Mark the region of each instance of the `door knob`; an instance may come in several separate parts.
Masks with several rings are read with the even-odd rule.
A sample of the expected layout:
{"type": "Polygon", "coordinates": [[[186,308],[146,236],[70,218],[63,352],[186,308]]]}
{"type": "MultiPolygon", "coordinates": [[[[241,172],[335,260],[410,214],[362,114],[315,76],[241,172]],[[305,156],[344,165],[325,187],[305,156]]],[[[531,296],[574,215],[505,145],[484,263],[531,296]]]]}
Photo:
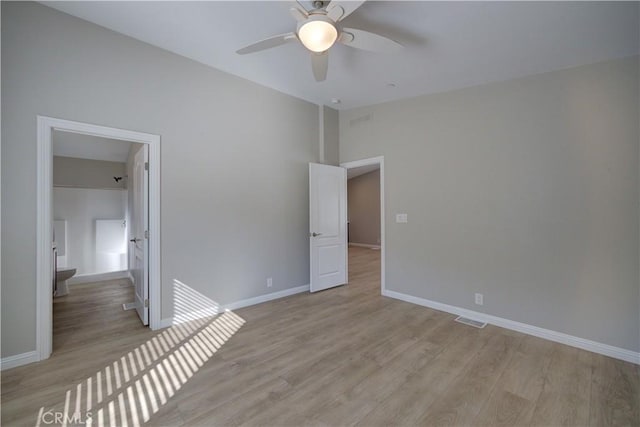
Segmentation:
{"type": "Polygon", "coordinates": [[[322,233],[318,233],[314,232],[310,234],[312,235],[310,236],[316,237],[322,235],[322,233]]]}
{"type": "Polygon", "coordinates": [[[135,238],[128,240],[133,243],[137,243],[135,242],[142,240],[140,239],[135,238]]]}

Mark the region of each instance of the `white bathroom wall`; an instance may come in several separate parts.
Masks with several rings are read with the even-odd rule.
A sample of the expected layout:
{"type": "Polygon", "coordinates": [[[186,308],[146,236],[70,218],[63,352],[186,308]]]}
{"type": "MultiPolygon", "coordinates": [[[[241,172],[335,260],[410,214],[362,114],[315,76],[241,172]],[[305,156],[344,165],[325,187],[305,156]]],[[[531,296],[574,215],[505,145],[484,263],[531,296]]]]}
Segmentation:
{"type": "MultiPolygon", "coordinates": [[[[127,196],[126,190],[120,189],[94,189],[53,187],[53,212],[54,220],[67,220],[67,228],[66,267],[77,269],[76,276],[83,275],[98,274],[113,271],[126,270],[126,254],[118,254],[117,259],[123,261],[113,262],[114,254],[97,254],[96,249],[96,220],[124,220],[126,212],[127,196]]],[[[123,231],[123,240],[125,235],[123,231]]]]}
{"type": "MultiPolygon", "coordinates": [[[[126,188],[126,178],[116,182],[113,177],[124,177],[126,174],[126,164],[122,162],[109,161],[81,158],[53,156],[53,179],[54,185],[64,187],[100,188],[103,189],[122,189],[126,188]]],[[[67,132],[54,131],[53,146],[56,150],[58,146],[55,135],[60,139],[59,135],[68,134],[67,132]]],[[[112,140],[103,138],[105,144],[113,144],[112,140]]],[[[87,138],[93,138],[90,142],[98,138],[86,135],[81,135],[87,138]]],[[[83,153],[77,153],[78,157],[83,153]]],[[[119,141],[120,144],[125,141],[119,141]]]]}
{"type": "Polygon", "coordinates": [[[123,218],[109,220],[101,219],[95,220],[95,226],[96,246],[95,250],[96,254],[96,264],[94,270],[98,273],[106,272],[123,271],[128,269],[126,237],[127,230],[126,226],[127,222],[123,218]]]}

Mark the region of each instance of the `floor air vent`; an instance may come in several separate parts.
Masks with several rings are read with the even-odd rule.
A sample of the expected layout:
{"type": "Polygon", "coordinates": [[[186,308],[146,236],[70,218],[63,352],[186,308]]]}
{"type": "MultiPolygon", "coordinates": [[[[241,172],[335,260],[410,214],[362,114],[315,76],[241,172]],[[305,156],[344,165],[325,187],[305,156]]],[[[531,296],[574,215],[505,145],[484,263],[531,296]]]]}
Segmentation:
{"type": "Polygon", "coordinates": [[[478,328],[484,328],[487,324],[486,322],[482,322],[464,317],[460,316],[455,319],[455,321],[461,323],[478,328]]]}

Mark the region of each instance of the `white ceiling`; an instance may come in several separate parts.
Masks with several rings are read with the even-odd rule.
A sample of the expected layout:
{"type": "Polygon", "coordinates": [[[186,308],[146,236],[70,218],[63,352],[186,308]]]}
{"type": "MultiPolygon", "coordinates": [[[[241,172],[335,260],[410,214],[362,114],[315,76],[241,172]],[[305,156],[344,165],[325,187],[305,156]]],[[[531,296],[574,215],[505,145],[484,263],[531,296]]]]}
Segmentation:
{"type": "Polygon", "coordinates": [[[364,52],[338,44],[331,48],[327,81],[314,82],[307,51],[299,44],[289,44],[251,55],[239,56],[234,51],[248,44],[270,36],[295,30],[295,22],[288,12],[290,1],[137,2],[87,2],[48,2],[44,4],[154,45],[272,88],[315,103],[330,105],[332,97],[341,99],[338,109],[355,107],[423,94],[439,92],[637,54],[639,50],[639,2],[473,2],[369,1],[342,22],[345,26],[377,32],[401,42],[406,48],[399,53],[387,54],[364,52]]]}
{"type": "Polygon", "coordinates": [[[58,131],[53,131],[53,156],[69,157],[98,160],[117,162],[126,162],[132,142],[110,139],[94,136],[58,131]]]}

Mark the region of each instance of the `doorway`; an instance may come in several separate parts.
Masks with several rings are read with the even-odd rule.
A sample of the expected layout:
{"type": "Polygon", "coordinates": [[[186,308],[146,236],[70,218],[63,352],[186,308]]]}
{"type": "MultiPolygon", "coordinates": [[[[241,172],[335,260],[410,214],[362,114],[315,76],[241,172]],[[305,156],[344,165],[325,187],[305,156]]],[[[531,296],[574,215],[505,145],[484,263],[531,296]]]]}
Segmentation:
{"type": "Polygon", "coordinates": [[[359,274],[366,274],[366,269],[373,265],[377,270],[377,262],[379,258],[380,288],[380,293],[385,294],[385,259],[386,251],[385,244],[384,157],[380,156],[341,164],[347,171],[347,185],[352,191],[347,191],[347,199],[348,211],[347,226],[348,254],[347,261],[358,265],[355,269],[349,266],[348,271],[359,274]],[[358,190],[358,194],[353,193],[358,190]]]}
{"type": "MultiPolygon", "coordinates": [[[[54,135],[74,135],[77,140],[84,138],[85,141],[105,139],[113,141],[112,149],[119,143],[126,142],[139,145],[146,156],[144,167],[148,174],[148,196],[146,204],[147,220],[143,221],[145,242],[148,277],[146,297],[142,303],[148,312],[148,323],[152,329],[160,328],[160,240],[159,216],[160,210],[159,189],[160,175],[159,148],[160,136],[47,117],[38,116],[37,143],[37,283],[37,350],[38,360],[48,359],[52,351],[53,327],[53,288],[56,275],[55,263],[57,259],[52,253],[54,230],[53,201],[54,167],[54,135]]],[[[101,240],[103,250],[99,257],[95,256],[91,265],[82,268],[114,269],[122,271],[122,266],[128,264],[124,252],[133,252],[133,248],[122,250],[113,248],[126,243],[126,233],[112,240],[113,233],[104,234],[116,225],[106,221],[95,221],[93,228],[94,238],[99,237],[97,231],[102,230],[104,236],[112,236],[101,240]]],[[[118,183],[125,179],[125,173],[107,177],[118,183]]],[[[88,145],[80,145],[81,149],[87,149],[88,145]]],[[[114,222],[120,223],[121,218],[114,222]]],[[[105,148],[103,143],[101,149],[105,148]]]]}

